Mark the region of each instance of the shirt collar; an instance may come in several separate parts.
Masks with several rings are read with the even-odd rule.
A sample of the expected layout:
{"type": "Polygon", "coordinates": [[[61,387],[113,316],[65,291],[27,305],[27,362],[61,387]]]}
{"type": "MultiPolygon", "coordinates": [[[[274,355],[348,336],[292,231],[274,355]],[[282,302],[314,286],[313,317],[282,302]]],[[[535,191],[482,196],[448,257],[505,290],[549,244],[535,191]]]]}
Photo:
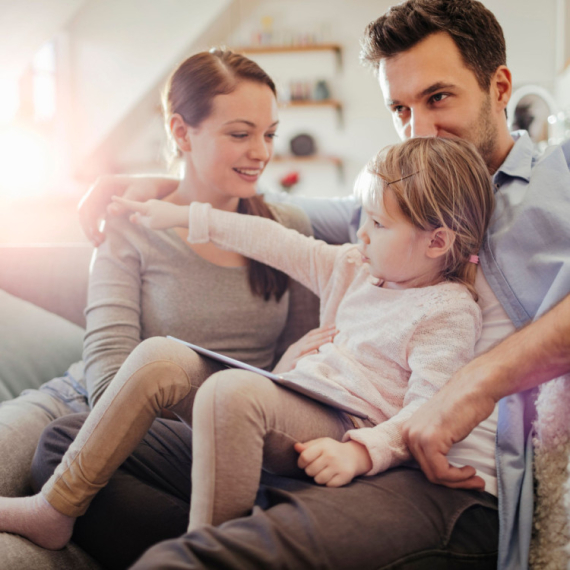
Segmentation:
{"type": "Polygon", "coordinates": [[[520,178],[528,182],[530,181],[532,166],[535,150],[532,142],[526,131],[521,130],[510,133],[515,143],[505,160],[494,175],[493,180],[500,183],[500,179],[505,177],[520,178]]]}

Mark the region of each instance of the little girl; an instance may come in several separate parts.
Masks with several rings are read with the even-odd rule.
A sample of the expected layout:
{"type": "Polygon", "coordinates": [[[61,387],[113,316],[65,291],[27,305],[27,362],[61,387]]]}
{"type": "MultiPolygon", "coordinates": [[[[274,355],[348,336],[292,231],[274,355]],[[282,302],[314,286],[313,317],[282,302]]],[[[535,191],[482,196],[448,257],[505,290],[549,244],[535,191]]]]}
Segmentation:
{"type": "MultiPolygon", "coordinates": [[[[253,507],[262,467],[280,474],[298,475],[303,470],[318,483],[333,487],[348,484],[355,476],[376,474],[402,463],[411,456],[401,438],[401,425],[419,406],[439,390],[471,357],[482,325],[474,288],[477,254],[493,209],[493,194],[487,168],[472,144],[459,140],[420,137],[384,149],[370,163],[355,185],[367,217],[358,234],[361,245],[332,246],[298,234],[272,221],[213,209],[209,204],[193,203],[187,207],[153,200],[144,204],[117,199],[136,212],[130,219],[154,229],[188,225],[190,243],[213,243],[282,270],[314,291],[321,299],[321,326],[335,325],[339,333],[316,353],[301,358],[293,370],[282,375],[300,388],[292,391],[252,372],[228,370],[211,375],[198,390],[193,409],[193,460],[190,529],[205,524],[217,524],[248,513],[253,507]],[[345,407],[358,411],[358,416],[341,410],[345,407]]],[[[84,513],[95,494],[138,443],[138,435],[118,446],[112,443],[114,427],[123,420],[120,407],[112,397],[101,399],[44,489],[32,512],[1,516],[7,500],[0,504],[0,526],[23,532],[21,522],[10,528],[6,521],[27,515],[70,534],[76,517],[84,513]],[[109,440],[109,453],[100,443],[109,440]]],[[[149,410],[172,407],[188,396],[183,386],[143,394],[127,381],[120,387],[147,401],[149,410]]]]}

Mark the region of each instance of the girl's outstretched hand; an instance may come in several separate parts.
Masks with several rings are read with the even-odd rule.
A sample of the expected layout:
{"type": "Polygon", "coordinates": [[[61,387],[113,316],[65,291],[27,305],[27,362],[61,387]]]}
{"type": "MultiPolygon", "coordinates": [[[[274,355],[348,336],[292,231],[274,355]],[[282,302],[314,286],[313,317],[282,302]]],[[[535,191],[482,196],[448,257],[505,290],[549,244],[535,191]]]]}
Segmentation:
{"type": "Polygon", "coordinates": [[[372,467],[372,462],[366,447],[354,441],[349,441],[342,443],[330,438],[326,437],[317,439],[304,443],[296,443],[294,447],[300,455],[298,462],[299,468],[304,469],[307,475],[314,478],[316,483],[330,487],[339,487],[350,483],[352,479],[369,471],[372,467]]]}
{"type": "Polygon", "coordinates": [[[313,329],[307,333],[287,349],[273,370],[273,374],[281,374],[293,370],[300,359],[307,355],[317,353],[319,348],[323,345],[333,341],[335,336],[338,332],[335,325],[330,325],[313,329]]]}
{"type": "Polygon", "coordinates": [[[112,197],[113,202],[118,203],[126,209],[134,212],[128,219],[133,223],[142,225],[151,229],[158,230],[166,229],[174,227],[188,227],[189,206],[176,205],[169,202],[154,199],[144,202],[139,202],[127,199],[117,196],[112,197]]]}

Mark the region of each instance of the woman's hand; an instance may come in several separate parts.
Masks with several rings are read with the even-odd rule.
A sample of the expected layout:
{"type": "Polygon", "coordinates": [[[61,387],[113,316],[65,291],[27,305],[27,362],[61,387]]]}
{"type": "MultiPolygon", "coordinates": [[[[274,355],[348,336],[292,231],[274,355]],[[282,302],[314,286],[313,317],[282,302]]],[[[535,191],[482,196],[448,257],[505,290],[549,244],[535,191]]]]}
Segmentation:
{"type": "Polygon", "coordinates": [[[133,211],[129,218],[132,223],[140,225],[156,230],[160,230],[175,227],[188,227],[189,219],[189,206],[176,205],[168,202],[157,200],[150,200],[145,202],[141,202],[130,200],[116,196],[112,197],[113,202],[121,206],[127,211],[133,211]]]}
{"type": "Polygon", "coordinates": [[[307,475],[314,478],[315,482],[328,487],[339,487],[350,483],[352,479],[369,471],[372,467],[372,462],[366,447],[354,441],[349,441],[342,443],[331,438],[325,437],[302,443],[295,444],[295,450],[300,453],[298,464],[299,468],[304,469],[307,475]]]}
{"type": "Polygon", "coordinates": [[[173,192],[177,187],[179,180],[172,178],[165,178],[112,175],[99,177],[83,197],[78,206],[78,214],[83,231],[91,243],[97,247],[104,241],[105,237],[100,228],[101,223],[106,214],[113,216],[119,216],[125,214],[126,210],[117,203],[110,202],[113,195],[125,196],[126,198],[138,201],[144,201],[156,198],[160,199],[173,192]]]}
{"type": "Polygon", "coordinates": [[[273,370],[273,374],[281,374],[290,371],[294,369],[299,359],[309,354],[315,354],[322,345],[333,341],[338,331],[334,325],[324,327],[316,328],[307,333],[287,349],[273,370]]]}

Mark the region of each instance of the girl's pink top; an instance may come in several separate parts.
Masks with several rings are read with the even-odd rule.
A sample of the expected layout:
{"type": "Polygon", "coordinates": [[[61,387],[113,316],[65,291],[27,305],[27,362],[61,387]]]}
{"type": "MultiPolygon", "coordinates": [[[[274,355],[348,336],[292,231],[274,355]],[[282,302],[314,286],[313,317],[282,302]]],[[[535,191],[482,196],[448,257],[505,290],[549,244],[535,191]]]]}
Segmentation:
{"type": "Polygon", "coordinates": [[[424,402],[436,393],[456,371],[473,358],[475,343],[481,333],[481,311],[465,286],[447,282],[428,287],[397,290],[381,288],[374,284],[368,269],[354,245],[335,246],[307,237],[267,219],[215,210],[208,204],[193,203],[190,208],[188,242],[193,243],[212,242],[220,247],[232,250],[282,270],[320,296],[320,320],[322,326],[334,324],[339,331],[333,342],[323,345],[316,354],[303,357],[293,370],[283,375],[313,393],[326,395],[328,400],[348,405],[369,417],[375,427],[350,430],[344,436],[366,446],[374,465],[367,475],[377,474],[412,457],[401,437],[401,425],[424,402]]]}

